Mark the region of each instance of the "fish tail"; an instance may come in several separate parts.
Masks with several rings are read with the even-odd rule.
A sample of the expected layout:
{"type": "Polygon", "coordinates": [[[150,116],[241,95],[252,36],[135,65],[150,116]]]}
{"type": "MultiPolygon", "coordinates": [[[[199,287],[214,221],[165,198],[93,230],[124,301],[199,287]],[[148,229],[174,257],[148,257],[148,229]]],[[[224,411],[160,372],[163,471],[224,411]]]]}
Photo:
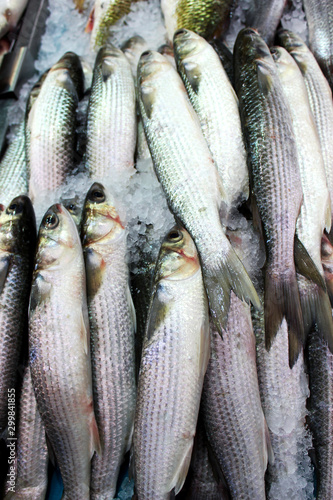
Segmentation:
{"type": "Polygon", "coordinates": [[[266,349],[269,350],[284,318],[286,319],[288,325],[289,339],[289,365],[291,369],[295,363],[304,344],[304,329],[301,305],[296,276],[296,272],[294,268],[288,273],[283,273],[276,275],[268,266],[266,270],[265,283],[265,302],[264,306],[265,320],[265,341],[266,349]]]}
{"type": "Polygon", "coordinates": [[[261,304],[259,298],[252,282],[248,274],[243,265],[230,245],[226,255],[221,256],[216,265],[212,267],[203,264],[203,268],[204,280],[208,298],[211,315],[215,325],[221,336],[223,335],[223,329],[226,327],[230,302],[230,295],[231,289],[242,300],[250,302],[259,310],[261,310],[261,304]]]}

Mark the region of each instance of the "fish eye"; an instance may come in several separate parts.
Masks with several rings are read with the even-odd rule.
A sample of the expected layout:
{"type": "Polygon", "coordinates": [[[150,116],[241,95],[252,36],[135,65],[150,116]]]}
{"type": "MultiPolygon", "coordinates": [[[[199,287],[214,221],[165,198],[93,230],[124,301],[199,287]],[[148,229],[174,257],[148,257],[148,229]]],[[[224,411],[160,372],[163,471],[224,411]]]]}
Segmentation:
{"type": "Polygon", "coordinates": [[[57,227],[59,223],[59,219],[56,214],[48,214],[45,218],[43,222],[44,227],[48,229],[53,229],[57,227]]]}
{"type": "Polygon", "coordinates": [[[182,231],[176,230],[171,230],[167,237],[170,242],[174,243],[178,242],[182,240],[183,236],[181,232],[182,231]]]}
{"type": "Polygon", "coordinates": [[[95,202],[97,203],[101,203],[105,201],[105,196],[102,190],[98,189],[94,189],[96,190],[93,190],[89,198],[90,198],[90,200],[95,202]]]}
{"type": "Polygon", "coordinates": [[[73,204],[70,204],[66,206],[67,210],[71,211],[75,211],[76,209],[76,205],[72,203],[73,204]]]}
{"type": "Polygon", "coordinates": [[[8,207],[7,212],[8,214],[12,214],[15,215],[23,212],[23,204],[18,202],[13,202],[15,203],[10,203],[12,204],[8,207]]]}

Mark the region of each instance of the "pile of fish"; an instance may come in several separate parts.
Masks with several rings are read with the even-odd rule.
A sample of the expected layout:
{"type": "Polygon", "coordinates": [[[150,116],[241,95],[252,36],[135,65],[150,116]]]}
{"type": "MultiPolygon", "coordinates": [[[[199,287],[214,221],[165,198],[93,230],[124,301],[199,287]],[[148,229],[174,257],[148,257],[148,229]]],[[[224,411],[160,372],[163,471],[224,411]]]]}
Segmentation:
{"type": "MultiPolygon", "coordinates": [[[[239,31],[233,52],[219,39],[207,40],[222,32],[233,8],[233,2],[161,2],[170,44],[153,51],[141,36],[132,37],[121,49],[107,42],[110,25],[130,9],[131,2],[96,2],[88,24],[94,48],[98,47],[91,83],[87,85],[79,56],[69,51],[35,82],[27,100],[25,116],[0,163],[0,442],[7,474],[1,487],[3,499],[44,500],[50,487],[49,468],[61,473],[64,500],[126,498],[119,491],[125,468],[134,482],[134,498],[140,500],[193,499],[333,499],[333,284],[333,235],[333,166],[332,35],[329,50],[318,39],[319,14],[310,0],[303,2],[309,21],[311,50],[292,30],[279,30],[272,45],[284,2],[272,2],[270,16],[258,1],[247,12],[249,26],[239,31]],[[143,206],[163,205],[165,219],[160,226],[149,221],[143,206]],[[163,191],[159,198],[147,197],[147,179],[163,191]]],[[[76,3],[80,11],[86,7],[82,1],[76,3]]]]}

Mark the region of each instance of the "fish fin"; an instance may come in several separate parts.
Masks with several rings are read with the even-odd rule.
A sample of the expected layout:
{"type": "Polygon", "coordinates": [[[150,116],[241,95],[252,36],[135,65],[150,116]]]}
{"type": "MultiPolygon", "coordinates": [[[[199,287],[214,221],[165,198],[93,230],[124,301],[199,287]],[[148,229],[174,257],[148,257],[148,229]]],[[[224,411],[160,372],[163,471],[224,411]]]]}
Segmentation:
{"type": "MultiPolygon", "coordinates": [[[[186,77],[194,93],[197,94],[199,90],[200,84],[200,79],[201,75],[200,68],[198,64],[191,61],[192,62],[183,62],[182,65],[183,66],[186,77]]],[[[177,57],[176,60],[178,59],[177,57]]]]}
{"type": "Polygon", "coordinates": [[[182,488],[186,479],[186,478],[190,464],[194,441],[194,433],[192,439],[189,439],[188,445],[180,459],[179,463],[174,475],[169,483],[166,488],[166,493],[170,493],[174,488],[176,496],[182,488]]]}
{"type": "Polygon", "coordinates": [[[89,15],[89,17],[85,30],[86,33],[91,33],[93,29],[94,24],[95,12],[95,7],[93,7],[89,15]]]}
{"type": "Polygon", "coordinates": [[[89,300],[95,296],[103,282],[106,267],[106,263],[100,254],[92,248],[86,247],[84,250],[86,265],[87,287],[87,293],[89,300]]]}
{"type": "Polygon", "coordinates": [[[135,467],[134,450],[134,446],[132,445],[130,449],[130,455],[129,462],[128,475],[130,480],[134,479],[135,477],[134,470],[135,472],[135,467]]]}
{"type": "Polygon", "coordinates": [[[133,301],[129,284],[128,285],[126,289],[127,302],[130,310],[130,315],[131,321],[133,328],[134,333],[136,333],[137,329],[136,313],[135,308],[133,301]]]}
{"type": "Polygon", "coordinates": [[[319,286],[326,292],[326,287],[324,279],[320,272],[302,243],[299,239],[295,233],[294,246],[294,255],[295,265],[297,272],[307,278],[311,281],[319,286]]]}
{"type": "Polygon", "coordinates": [[[50,296],[52,287],[51,283],[45,280],[41,274],[37,274],[36,278],[33,282],[31,289],[29,303],[29,315],[34,312],[38,304],[48,301],[47,300],[50,296]]]}
{"type": "Polygon", "coordinates": [[[258,231],[260,235],[260,240],[265,241],[262,221],[260,216],[258,207],[256,201],[255,197],[252,193],[251,200],[251,204],[250,202],[251,208],[253,225],[254,229],[258,231]]]}
{"type": "Polygon", "coordinates": [[[144,340],[150,340],[158,327],[164,319],[167,313],[170,308],[170,305],[173,300],[163,301],[163,285],[159,284],[154,295],[154,297],[148,312],[147,325],[144,340]]]}
{"type": "Polygon", "coordinates": [[[89,324],[88,313],[87,308],[82,308],[80,318],[81,327],[80,330],[84,348],[85,354],[88,355],[89,349],[89,324]],[[87,321],[88,319],[88,323],[87,325],[87,321]]]}
{"type": "Polygon", "coordinates": [[[307,280],[303,277],[299,277],[299,281],[301,279],[307,281],[306,286],[301,288],[300,295],[301,305],[302,309],[305,333],[306,337],[311,332],[315,325],[316,325],[318,333],[328,344],[330,351],[333,352],[333,331],[332,308],[328,294],[318,286],[307,280]]]}
{"type": "Polygon", "coordinates": [[[90,457],[92,458],[93,455],[95,451],[100,457],[102,454],[102,448],[100,440],[99,433],[96,420],[93,412],[92,410],[92,415],[90,423],[90,457]]]}
{"type": "Polygon", "coordinates": [[[270,465],[274,465],[275,459],[272,445],[268,427],[264,414],[263,413],[264,427],[264,434],[266,446],[266,452],[267,454],[265,470],[267,467],[267,461],[270,465]]]}
{"type": "Polygon", "coordinates": [[[140,111],[143,118],[145,113],[150,120],[153,109],[153,106],[156,98],[155,95],[156,94],[152,87],[148,86],[141,86],[141,88],[139,92],[139,97],[140,111]]]}
{"type": "Polygon", "coordinates": [[[207,437],[206,442],[206,443],[208,454],[209,461],[212,469],[213,475],[216,481],[219,485],[224,494],[226,499],[231,498],[229,488],[226,479],[224,475],[219,461],[216,456],[210,443],[208,438],[207,437]]]}
{"type": "Polygon", "coordinates": [[[257,72],[258,84],[261,91],[265,96],[267,96],[271,89],[272,85],[272,77],[270,72],[265,66],[265,65],[262,60],[257,60],[259,61],[256,61],[257,68],[257,72]]]}
{"type": "Polygon", "coordinates": [[[45,437],[48,453],[49,458],[54,468],[58,467],[57,466],[57,462],[55,454],[51,443],[46,433],[45,432],[45,437]]]}
{"type": "Polygon", "coordinates": [[[301,306],[295,270],[293,270],[288,274],[284,274],[277,276],[267,267],[265,277],[265,296],[264,300],[265,318],[265,341],[266,349],[269,350],[284,318],[286,319],[288,325],[289,341],[289,361],[290,369],[294,365],[302,348],[304,341],[304,329],[301,306]]]}
{"type": "Polygon", "coordinates": [[[9,271],[11,267],[12,257],[10,253],[4,253],[0,260],[0,293],[2,292],[8,275],[9,271]]]}
{"type": "Polygon", "coordinates": [[[224,256],[222,261],[217,269],[211,269],[204,265],[202,265],[205,285],[208,297],[210,310],[212,318],[217,329],[221,336],[223,336],[223,330],[226,326],[230,302],[230,291],[233,290],[236,295],[242,300],[251,301],[256,309],[261,310],[262,308],[259,298],[252,282],[243,265],[230,245],[230,248],[226,256],[224,256]]]}
{"type": "Polygon", "coordinates": [[[204,377],[206,372],[210,356],[210,336],[209,315],[207,309],[207,314],[203,320],[201,327],[201,331],[200,336],[201,339],[200,346],[199,367],[201,375],[204,377]]]}
{"type": "Polygon", "coordinates": [[[327,233],[330,233],[332,225],[332,220],[331,203],[332,203],[329,196],[328,196],[326,208],[325,217],[325,229],[327,233]]]}
{"type": "Polygon", "coordinates": [[[321,242],[321,256],[322,264],[324,271],[325,281],[327,290],[330,300],[332,306],[333,308],[333,248],[331,243],[327,236],[323,234],[321,242]]]}

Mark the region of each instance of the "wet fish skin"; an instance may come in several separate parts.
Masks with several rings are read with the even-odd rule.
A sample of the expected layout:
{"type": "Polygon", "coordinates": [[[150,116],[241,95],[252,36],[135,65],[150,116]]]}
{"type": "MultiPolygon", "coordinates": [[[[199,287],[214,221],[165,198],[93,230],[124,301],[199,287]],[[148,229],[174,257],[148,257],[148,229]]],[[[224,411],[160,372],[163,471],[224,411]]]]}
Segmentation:
{"type": "Polygon", "coordinates": [[[102,182],[106,175],[112,175],[118,171],[129,170],[133,168],[136,142],[136,112],[135,87],[130,65],[127,59],[121,50],[111,45],[108,45],[100,49],[96,59],[91,93],[89,101],[87,123],[86,167],[90,176],[95,180],[102,182]]]}
{"type": "Polygon", "coordinates": [[[46,495],[48,472],[48,453],[45,434],[45,429],[38,411],[36,400],[33,388],[29,366],[26,366],[23,373],[23,381],[19,406],[19,414],[17,440],[17,462],[15,492],[8,491],[5,500],[44,500],[46,495]]]}
{"type": "Polygon", "coordinates": [[[218,55],[225,71],[232,85],[234,85],[233,66],[233,55],[231,51],[227,45],[220,39],[215,39],[209,42],[218,55]]]}
{"type": "Polygon", "coordinates": [[[2,0],[0,6],[0,38],[4,37],[8,31],[12,30],[16,26],[22,15],[26,7],[28,0],[2,0]]]}
{"type": "Polygon", "coordinates": [[[82,225],[82,237],[87,276],[88,308],[90,321],[92,369],[94,405],[97,424],[103,448],[100,456],[95,455],[92,460],[91,483],[91,499],[99,499],[114,498],[120,467],[125,455],[131,445],[134,417],[136,393],[134,340],[135,324],[135,312],[129,288],[129,276],[126,258],[126,240],[127,232],[119,218],[114,200],[101,184],[94,183],[87,194],[84,207],[82,225]]]}
{"type": "Polygon", "coordinates": [[[19,363],[22,343],[27,332],[28,324],[28,316],[29,294],[31,283],[34,260],[34,254],[36,242],[36,226],[34,212],[29,198],[25,196],[20,196],[13,199],[7,209],[1,204],[0,209],[0,280],[1,284],[0,303],[1,312],[0,317],[0,433],[7,426],[8,408],[8,389],[16,388],[17,368],[19,363]]]}
{"type": "MultiPolygon", "coordinates": [[[[319,67],[318,63],[313,55],[301,38],[289,30],[280,30],[277,37],[278,43],[286,49],[293,57],[296,61],[302,73],[307,90],[309,100],[319,137],[326,175],[327,185],[329,190],[331,201],[333,200],[333,145],[332,141],[333,131],[333,108],[332,93],[327,81],[319,67]]],[[[332,220],[333,222],[333,205],[331,202],[332,220]]]]}
{"type": "Polygon", "coordinates": [[[155,272],[153,292],[140,369],[134,432],[134,461],[135,481],[138,499],[168,499],[173,489],[176,495],[183,486],[189,467],[199,408],[203,379],[209,356],[208,306],[203,284],[199,261],[195,245],[186,231],[176,226],[169,233],[162,244],[155,272]]]}
{"type": "Polygon", "coordinates": [[[161,0],[161,7],[164,18],[168,36],[171,42],[175,31],[181,28],[189,29],[206,38],[211,38],[225,28],[228,22],[231,11],[235,4],[234,0],[161,0]]]}
{"type": "Polygon", "coordinates": [[[290,326],[289,341],[290,365],[295,363],[304,341],[304,328],[294,262],[294,239],[297,219],[302,201],[302,192],[296,146],[289,109],[285,99],[275,64],[267,46],[257,32],[249,28],[245,28],[238,35],[234,50],[236,91],[238,95],[242,122],[249,158],[249,164],[256,204],[263,224],[267,254],[265,282],[265,321],[266,347],[269,348],[284,316],[290,326]],[[284,124],[277,128],[276,123],[284,124]]]}
{"type": "Polygon", "coordinates": [[[76,54],[68,52],[53,66],[46,76],[38,92],[37,97],[33,99],[32,104],[28,104],[28,115],[26,119],[26,155],[30,178],[29,183],[29,194],[32,200],[41,192],[58,188],[72,172],[74,166],[76,118],[76,110],[79,98],[83,95],[83,74],[80,61],[76,54]]]}
{"type": "Polygon", "coordinates": [[[38,409],[45,427],[47,435],[60,470],[64,485],[64,499],[79,500],[90,499],[90,466],[91,458],[95,450],[100,452],[98,432],[93,409],[92,388],[89,343],[89,325],[86,298],[86,287],[83,255],[79,236],[73,219],[62,205],[56,204],[47,211],[42,221],[39,232],[35,268],[30,299],[29,324],[29,360],[38,409]]]}
{"type": "Polygon", "coordinates": [[[201,131],[198,119],[188,100],[185,89],[179,76],[170,63],[159,53],[151,51],[142,54],[138,68],[140,108],[146,135],[153,160],[155,171],[165,193],[171,211],[181,222],[191,235],[199,252],[202,269],[211,312],[220,332],[225,322],[229,305],[230,287],[240,296],[252,301],[260,309],[260,303],[250,279],[227,239],[220,222],[218,209],[221,203],[221,186],[216,169],[201,131]]]}
{"type": "Polygon", "coordinates": [[[233,88],[215,51],[205,39],[188,30],[182,29],[174,34],[174,45],[178,70],[182,78],[192,104],[199,118],[203,134],[205,138],[222,181],[223,191],[223,207],[227,214],[238,204],[249,197],[249,183],[246,152],[243,139],[238,106],[238,99],[233,88]]]}
{"type": "Polygon", "coordinates": [[[303,0],[303,4],[309,31],[309,45],[330,85],[332,92],[333,90],[333,6],[331,0],[321,0],[319,3],[314,0],[303,0]]]}
{"type": "Polygon", "coordinates": [[[261,405],[256,368],[256,358],[255,339],[252,328],[250,307],[239,300],[232,292],[227,326],[223,333],[223,341],[218,333],[211,327],[211,355],[205,378],[202,396],[202,411],[208,439],[213,451],[226,479],[232,498],[243,499],[265,499],[265,474],[269,456],[273,462],[267,426],[261,405]]]}
{"type": "Polygon", "coordinates": [[[246,26],[256,29],[268,45],[270,46],[273,42],[276,29],[280,21],[286,2],[285,0],[252,0],[249,5],[246,15],[246,26]]]}

